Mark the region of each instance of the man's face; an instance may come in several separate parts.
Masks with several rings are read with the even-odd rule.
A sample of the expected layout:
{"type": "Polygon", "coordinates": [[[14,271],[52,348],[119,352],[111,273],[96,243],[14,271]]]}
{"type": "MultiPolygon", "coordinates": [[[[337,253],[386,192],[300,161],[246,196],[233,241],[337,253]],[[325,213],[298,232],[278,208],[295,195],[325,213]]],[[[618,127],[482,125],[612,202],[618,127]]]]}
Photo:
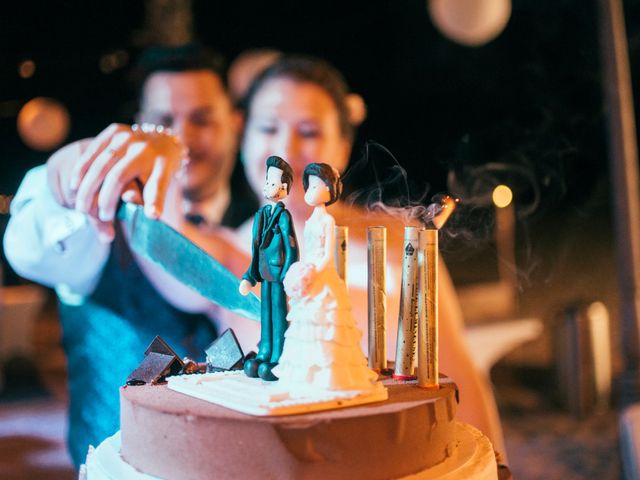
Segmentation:
{"type": "Polygon", "coordinates": [[[273,202],[276,202],[287,197],[287,184],[282,182],[282,176],[283,172],[281,169],[274,167],[268,167],[267,174],[263,189],[263,197],[273,202]]]}
{"type": "Polygon", "coordinates": [[[186,197],[194,201],[205,198],[216,190],[219,185],[228,184],[236,154],[238,131],[240,124],[222,84],[218,76],[207,70],[193,70],[181,72],[157,72],[149,76],[144,85],[142,103],[138,121],[147,122],[170,127],[187,147],[189,152],[189,163],[186,169],[184,192],[186,197]]]}

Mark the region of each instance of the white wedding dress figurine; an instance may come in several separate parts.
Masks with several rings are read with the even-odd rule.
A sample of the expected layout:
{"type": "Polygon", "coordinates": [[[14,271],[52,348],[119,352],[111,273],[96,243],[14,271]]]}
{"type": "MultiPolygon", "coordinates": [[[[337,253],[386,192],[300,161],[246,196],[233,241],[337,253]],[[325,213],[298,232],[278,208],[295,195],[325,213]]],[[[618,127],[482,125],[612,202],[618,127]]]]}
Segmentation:
{"type": "Polygon", "coordinates": [[[298,390],[351,391],[367,395],[385,389],[377,380],[377,374],[368,368],[366,359],[360,347],[361,332],[357,326],[352,313],[345,283],[337,274],[334,259],[334,219],[326,210],[326,206],[337,200],[342,189],[339,173],[327,164],[310,164],[305,169],[303,179],[306,203],[315,208],[304,228],[301,260],[291,266],[284,280],[285,291],[289,297],[289,312],[287,318],[290,324],[285,334],[285,345],[279,364],[274,370],[281,386],[293,392],[298,390]]]}

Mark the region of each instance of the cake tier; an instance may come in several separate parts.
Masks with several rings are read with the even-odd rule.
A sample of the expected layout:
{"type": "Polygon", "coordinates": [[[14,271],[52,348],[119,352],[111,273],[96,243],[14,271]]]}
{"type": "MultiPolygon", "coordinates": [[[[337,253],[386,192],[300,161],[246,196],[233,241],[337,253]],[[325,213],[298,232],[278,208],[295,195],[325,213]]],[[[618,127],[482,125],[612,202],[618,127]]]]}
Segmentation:
{"type": "Polygon", "coordinates": [[[455,417],[457,405],[456,385],[444,378],[438,391],[423,390],[411,384],[388,381],[389,397],[387,401],[337,410],[279,417],[258,417],[244,414],[169,390],[166,386],[131,386],[121,388],[121,424],[122,440],[121,455],[125,461],[140,471],[168,480],[224,478],[309,479],[346,479],[359,478],[387,480],[402,477],[419,472],[442,462],[456,450],[455,417]]]}
{"type": "MultiPolygon", "coordinates": [[[[502,467],[497,471],[494,453],[490,442],[482,433],[469,425],[458,423],[454,426],[456,430],[456,449],[452,455],[434,467],[425,470],[416,474],[412,474],[397,480],[512,480],[508,468],[502,467]]],[[[81,469],[80,480],[164,480],[158,477],[139,472],[123,460],[120,454],[120,431],[105,440],[94,450],[89,453],[86,463],[81,469]]],[[[220,478],[214,475],[210,478],[220,478]]]]}

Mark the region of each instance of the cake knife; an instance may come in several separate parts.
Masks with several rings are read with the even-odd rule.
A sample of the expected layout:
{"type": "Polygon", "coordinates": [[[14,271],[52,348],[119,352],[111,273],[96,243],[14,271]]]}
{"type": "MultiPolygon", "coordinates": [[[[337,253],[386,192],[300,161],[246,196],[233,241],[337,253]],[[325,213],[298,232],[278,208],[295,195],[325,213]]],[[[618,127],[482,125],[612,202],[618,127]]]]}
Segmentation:
{"type": "Polygon", "coordinates": [[[163,222],[146,216],[141,206],[131,203],[121,202],[117,216],[123,223],[128,233],[130,247],[134,252],[156,264],[179,281],[197,292],[214,303],[235,313],[256,321],[260,321],[260,301],[253,292],[246,296],[239,294],[240,280],[236,277],[224,266],[184,236],[163,222]]]}

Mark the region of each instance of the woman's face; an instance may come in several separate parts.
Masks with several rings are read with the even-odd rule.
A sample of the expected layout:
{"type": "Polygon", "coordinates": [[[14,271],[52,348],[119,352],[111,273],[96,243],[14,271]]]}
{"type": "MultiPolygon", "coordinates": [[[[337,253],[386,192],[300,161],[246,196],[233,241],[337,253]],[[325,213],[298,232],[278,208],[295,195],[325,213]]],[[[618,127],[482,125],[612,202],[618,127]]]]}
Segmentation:
{"type": "Polygon", "coordinates": [[[260,193],[265,180],[266,170],[265,161],[271,155],[277,155],[283,158],[291,165],[294,175],[294,180],[290,195],[293,200],[287,205],[295,205],[302,202],[304,195],[302,184],[302,176],[305,166],[311,163],[328,163],[340,171],[346,168],[350,151],[350,144],[340,130],[338,111],[330,96],[320,87],[313,83],[299,82],[285,78],[278,78],[267,81],[255,95],[250,106],[242,144],[242,157],[247,177],[254,191],[260,193]]]}

